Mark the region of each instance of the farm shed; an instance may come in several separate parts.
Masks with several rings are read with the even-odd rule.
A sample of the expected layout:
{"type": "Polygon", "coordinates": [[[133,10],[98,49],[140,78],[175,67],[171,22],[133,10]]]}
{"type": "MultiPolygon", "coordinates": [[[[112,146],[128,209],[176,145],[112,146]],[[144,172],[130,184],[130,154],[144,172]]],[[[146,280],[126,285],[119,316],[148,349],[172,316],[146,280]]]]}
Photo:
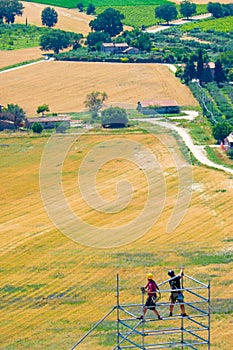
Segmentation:
{"type": "Polygon", "coordinates": [[[26,122],[26,127],[30,129],[35,122],[41,123],[44,129],[49,129],[57,127],[62,124],[63,126],[70,127],[70,122],[71,118],[68,116],[57,116],[53,117],[42,117],[32,118],[28,118],[26,122]]]}
{"type": "Polygon", "coordinates": [[[137,110],[141,113],[149,115],[150,114],[175,114],[180,112],[180,108],[176,101],[174,100],[150,100],[146,101],[139,101],[137,106],[137,110]]]}

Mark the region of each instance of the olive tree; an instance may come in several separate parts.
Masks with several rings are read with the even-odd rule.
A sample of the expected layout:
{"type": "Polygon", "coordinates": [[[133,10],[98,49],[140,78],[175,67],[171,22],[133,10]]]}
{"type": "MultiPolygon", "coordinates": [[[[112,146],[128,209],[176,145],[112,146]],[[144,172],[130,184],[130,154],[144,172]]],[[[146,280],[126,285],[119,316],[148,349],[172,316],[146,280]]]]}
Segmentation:
{"type": "Polygon", "coordinates": [[[38,106],[37,111],[38,115],[39,114],[41,113],[44,118],[44,112],[49,112],[50,110],[48,105],[46,104],[45,104],[38,106]]]}
{"type": "Polygon", "coordinates": [[[45,7],[47,8],[44,8],[41,14],[41,16],[42,24],[45,25],[50,28],[53,27],[54,27],[58,20],[58,13],[54,10],[56,9],[49,7],[45,7]]]}
{"type": "Polygon", "coordinates": [[[53,30],[41,36],[40,42],[41,50],[47,51],[49,50],[53,50],[58,55],[59,51],[70,46],[71,42],[71,36],[67,32],[60,30],[53,30]]]}
{"type": "Polygon", "coordinates": [[[104,110],[101,114],[101,122],[103,127],[118,128],[126,127],[127,123],[128,125],[128,120],[126,110],[122,108],[118,107],[111,107],[109,108],[104,110]]]}

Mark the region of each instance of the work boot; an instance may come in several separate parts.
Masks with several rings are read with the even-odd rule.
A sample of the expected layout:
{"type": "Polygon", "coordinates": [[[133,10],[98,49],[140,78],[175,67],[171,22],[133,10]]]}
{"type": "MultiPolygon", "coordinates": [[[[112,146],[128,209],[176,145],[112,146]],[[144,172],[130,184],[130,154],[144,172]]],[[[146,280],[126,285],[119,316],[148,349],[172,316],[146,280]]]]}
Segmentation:
{"type": "Polygon", "coordinates": [[[182,317],[186,317],[189,316],[185,313],[181,314],[182,317]]]}
{"type": "Polygon", "coordinates": [[[158,319],[158,320],[162,320],[162,318],[159,314],[158,319]]]}
{"type": "Polygon", "coordinates": [[[143,320],[143,315],[136,317],[136,319],[141,320],[143,320]]]}
{"type": "Polygon", "coordinates": [[[173,316],[172,312],[170,312],[169,317],[172,317],[173,316]]]}

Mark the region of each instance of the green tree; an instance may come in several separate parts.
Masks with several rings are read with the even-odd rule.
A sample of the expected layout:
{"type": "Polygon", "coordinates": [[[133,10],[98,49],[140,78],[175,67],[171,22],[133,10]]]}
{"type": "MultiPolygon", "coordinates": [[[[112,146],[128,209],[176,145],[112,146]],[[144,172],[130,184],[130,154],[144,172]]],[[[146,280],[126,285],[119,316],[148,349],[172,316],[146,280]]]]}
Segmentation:
{"type": "Polygon", "coordinates": [[[15,16],[22,16],[24,7],[23,8],[23,4],[17,0],[0,0],[0,22],[5,20],[6,23],[14,23],[15,19],[15,16]]]}
{"type": "Polygon", "coordinates": [[[36,111],[39,115],[41,112],[42,116],[43,117],[44,117],[44,113],[47,112],[51,111],[50,110],[48,105],[47,104],[43,104],[43,105],[38,106],[37,111],[36,111]]]}
{"type": "Polygon", "coordinates": [[[42,24],[45,25],[50,28],[54,26],[55,26],[56,22],[57,24],[58,18],[58,13],[54,10],[56,9],[49,7],[45,7],[47,8],[44,8],[41,14],[41,16],[42,24]]]}
{"type": "Polygon", "coordinates": [[[185,84],[188,84],[191,80],[192,82],[192,79],[196,77],[196,69],[193,61],[191,60],[189,60],[186,65],[184,70],[183,77],[183,78],[185,82],[185,84]]]}
{"type": "Polygon", "coordinates": [[[82,38],[83,40],[83,34],[79,33],[70,33],[70,46],[72,46],[73,50],[75,50],[81,47],[81,43],[80,42],[82,38]]]}
{"type": "Polygon", "coordinates": [[[168,25],[169,23],[169,22],[176,19],[178,15],[178,13],[175,5],[173,4],[166,4],[156,7],[155,12],[155,17],[165,20],[167,23],[168,25]]]}
{"type": "Polygon", "coordinates": [[[198,53],[197,68],[197,77],[201,83],[201,79],[204,67],[204,63],[202,54],[202,50],[200,49],[198,53]]]}
{"type": "Polygon", "coordinates": [[[212,133],[214,138],[220,143],[233,131],[233,127],[229,122],[225,121],[221,122],[219,122],[214,125],[212,129],[212,133]]]}
{"type": "Polygon", "coordinates": [[[119,12],[119,11],[112,8],[107,8],[106,10],[98,15],[96,19],[90,21],[89,25],[93,31],[102,31],[109,34],[111,37],[115,36],[120,33],[123,29],[123,25],[121,21],[124,19],[124,15],[119,12]]]}
{"type": "Polygon", "coordinates": [[[84,6],[82,2],[78,2],[80,3],[77,3],[77,7],[79,10],[79,12],[83,12],[84,8],[84,6]]]}
{"type": "Polygon", "coordinates": [[[102,43],[105,42],[111,42],[111,38],[109,34],[108,33],[96,31],[97,32],[91,32],[87,35],[86,42],[90,49],[95,47],[95,49],[99,49],[102,43]]]}
{"type": "Polygon", "coordinates": [[[191,2],[187,0],[185,0],[180,3],[180,12],[183,16],[187,18],[187,19],[196,13],[196,4],[191,2]]]}
{"type": "Polygon", "coordinates": [[[45,34],[41,36],[40,42],[41,50],[45,51],[49,50],[53,50],[57,55],[59,52],[59,50],[62,50],[70,46],[71,41],[70,34],[67,33],[67,32],[60,30],[51,30],[50,32],[45,34]]]}
{"type": "Polygon", "coordinates": [[[148,33],[140,33],[137,37],[136,39],[131,42],[131,45],[136,47],[140,50],[149,52],[151,49],[151,45],[150,34],[148,33]]]}
{"type": "Polygon", "coordinates": [[[228,157],[233,160],[233,149],[231,148],[230,148],[227,153],[228,157]]]}
{"type": "Polygon", "coordinates": [[[91,3],[90,3],[87,8],[86,13],[87,15],[94,14],[95,14],[95,6],[91,3]]]}
{"type": "Polygon", "coordinates": [[[41,134],[43,130],[43,127],[41,123],[37,122],[35,122],[34,124],[33,122],[32,129],[34,133],[36,133],[41,134]]]}
{"type": "Polygon", "coordinates": [[[21,107],[20,107],[16,104],[8,104],[7,107],[6,111],[10,113],[11,114],[11,118],[10,120],[14,122],[15,127],[17,128],[23,124],[26,118],[26,114],[21,107]]]}
{"type": "Polygon", "coordinates": [[[215,64],[214,77],[214,79],[218,84],[222,82],[225,82],[226,80],[225,72],[224,72],[221,61],[218,59],[215,64]]]}
{"type": "Polygon", "coordinates": [[[104,92],[92,91],[94,92],[92,92],[86,96],[86,100],[84,102],[85,106],[89,109],[89,111],[96,113],[97,112],[102,108],[104,102],[108,97],[106,93],[104,92]]]}
{"type": "Polygon", "coordinates": [[[224,16],[224,13],[223,8],[221,4],[217,2],[215,3],[209,2],[207,6],[207,11],[211,13],[213,17],[218,18],[220,18],[224,16]]]}
{"type": "Polygon", "coordinates": [[[128,121],[126,110],[122,108],[118,107],[111,107],[109,108],[104,110],[101,114],[101,122],[103,127],[110,126],[108,127],[115,128],[124,127],[127,125],[128,121]]]}

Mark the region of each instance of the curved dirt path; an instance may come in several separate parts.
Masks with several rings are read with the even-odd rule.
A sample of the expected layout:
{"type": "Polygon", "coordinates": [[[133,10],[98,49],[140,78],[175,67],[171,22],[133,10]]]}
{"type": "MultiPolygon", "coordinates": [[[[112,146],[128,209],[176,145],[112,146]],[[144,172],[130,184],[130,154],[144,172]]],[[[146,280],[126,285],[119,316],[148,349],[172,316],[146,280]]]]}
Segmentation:
{"type": "Polygon", "coordinates": [[[179,134],[187,146],[194,156],[201,164],[217,169],[222,170],[228,173],[233,174],[233,169],[228,168],[224,166],[217,164],[209,160],[206,154],[205,147],[206,146],[199,146],[194,144],[192,139],[189,134],[189,132],[185,129],[174,125],[168,122],[164,122],[160,120],[157,120],[153,118],[144,118],[142,119],[138,119],[138,120],[155,124],[174,130],[179,134]]]}

